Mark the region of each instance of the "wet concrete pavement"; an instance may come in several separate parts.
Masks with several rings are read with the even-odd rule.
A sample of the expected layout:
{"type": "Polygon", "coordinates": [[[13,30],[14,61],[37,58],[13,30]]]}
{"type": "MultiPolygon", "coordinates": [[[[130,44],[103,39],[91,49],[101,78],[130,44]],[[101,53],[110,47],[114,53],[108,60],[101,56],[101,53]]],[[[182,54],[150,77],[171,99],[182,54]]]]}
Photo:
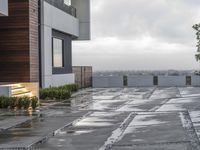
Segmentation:
{"type": "Polygon", "coordinates": [[[171,88],[159,88],[150,87],[146,88],[126,88],[122,89],[118,88],[114,89],[88,89],[74,95],[71,104],[67,101],[63,103],[58,103],[47,107],[43,107],[40,117],[31,121],[1,132],[0,137],[0,149],[25,148],[32,148],[38,150],[52,150],[56,149],[63,150],[117,150],[200,150],[200,88],[189,87],[185,88],[169,87],[171,88]]]}

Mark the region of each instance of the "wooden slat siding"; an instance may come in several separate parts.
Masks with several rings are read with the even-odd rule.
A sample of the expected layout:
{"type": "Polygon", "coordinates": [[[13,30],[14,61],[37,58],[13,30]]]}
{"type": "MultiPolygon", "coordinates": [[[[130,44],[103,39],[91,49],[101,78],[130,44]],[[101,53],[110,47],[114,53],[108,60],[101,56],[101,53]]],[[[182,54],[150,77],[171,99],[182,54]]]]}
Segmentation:
{"type": "Polygon", "coordinates": [[[39,72],[38,63],[38,29],[37,31],[38,23],[38,16],[37,18],[38,13],[37,0],[9,0],[9,17],[0,17],[0,82],[38,82],[38,70],[39,72]],[[35,9],[35,12],[32,10],[35,9]]]}
{"type": "Polygon", "coordinates": [[[90,66],[73,66],[73,72],[75,75],[75,83],[79,85],[80,88],[84,88],[91,87],[92,85],[92,67],[90,66]]]}
{"type": "Polygon", "coordinates": [[[29,8],[30,22],[29,21],[30,29],[30,80],[33,82],[37,82],[39,79],[39,57],[38,52],[39,54],[38,47],[39,49],[38,40],[38,34],[39,36],[38,29],[38,0],[30,0],[30,5],[29,3],[30,10],[29,8]]]}

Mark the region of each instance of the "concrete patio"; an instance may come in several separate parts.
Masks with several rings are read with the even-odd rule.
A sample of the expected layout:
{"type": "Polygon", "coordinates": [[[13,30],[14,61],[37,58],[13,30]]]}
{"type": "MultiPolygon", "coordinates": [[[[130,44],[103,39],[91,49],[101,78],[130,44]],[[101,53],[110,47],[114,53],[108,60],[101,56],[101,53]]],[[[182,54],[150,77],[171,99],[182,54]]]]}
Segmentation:
{"type": "MultiPolygon", "coordinates": [[[[175,87],[163,88],[147,87],[149,88],[131,88],[89,89],[76,93],[72,99],[71,104],[67,103],[56,103],[43,108],[41,112],[40,117],[30,116],[30,118],[26,115],[18,114],[9,112],[10,121],[14,122],[12,127],[6,128],[2,121],[0,125],[2,130],[0,136],[0,149],[25,149],[48,150],[52,150],[56,149],[63,150],[109,150],[130,150],[134,149],[139,150],[200,150],[200,144],[199,140],[200,136],[200,88],[195,87],[179,88],[175,87]],[[15,121],[14,117],[19,118],[19,122],[15,121]],[[19,123],[21,119],[21,124],[19,123]]],[[[1,118],[7,114],[3,111],[1,111],[1,118]]]]}

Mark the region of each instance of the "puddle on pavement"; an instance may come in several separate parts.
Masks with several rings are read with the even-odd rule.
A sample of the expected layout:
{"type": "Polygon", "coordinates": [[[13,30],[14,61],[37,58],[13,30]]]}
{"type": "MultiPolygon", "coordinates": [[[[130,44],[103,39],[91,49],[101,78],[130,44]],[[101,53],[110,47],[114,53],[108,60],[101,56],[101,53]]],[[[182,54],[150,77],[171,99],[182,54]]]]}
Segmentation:
{"type": "Polygon", "coordinates": [[[130,105],[126,105],[118,109],[117,110],[117,111],[128,112],[139,112],[146,111],[146,109],[142,109],[138,108],[135,106],[130,105]]]}
{"type": "Polygon", "coordinates": [[[156,119],[157,115],[137,115],[129,125],[129,127],[132,126],[143,126],[158,125],[168,123],[165,121],[163,121],[156,119]]]}
{"type": "Polygon", "coordinates": [[[185,111],[186,109],[182,107],[182,104],[166,104],[162,106],[157,110],[155,111],[185,111]]]}
{"type": "Polygon", "coordinates": [[[114,96],[93,96],[93,100],[110,100],[114,98],[114,96]]]}
{"type": "Polygon", "coordinates": [[[70,134],[75,136],[79,135],[86,134],[94,132],[94,130],[87,129],[89,130],[84,129],[82,130],[69,130],[64,132],[58,133],[60,134],[64,134],[62,133],[66,134],[70,134]]]}

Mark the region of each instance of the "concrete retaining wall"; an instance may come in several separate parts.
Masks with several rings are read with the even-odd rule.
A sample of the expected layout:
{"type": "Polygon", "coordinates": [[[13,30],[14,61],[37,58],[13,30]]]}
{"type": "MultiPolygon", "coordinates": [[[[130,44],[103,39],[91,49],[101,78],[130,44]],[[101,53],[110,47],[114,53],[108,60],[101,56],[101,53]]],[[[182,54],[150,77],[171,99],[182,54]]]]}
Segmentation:
{"type": "Polygon", "coordinates": [[[200,86],[200,76],[191,76],[191,85],[194,86],[200,86]]]}
{"type": "Polygon", "coordinates": [[[128,76],[127,80],[128,78],[128,87],[145,87],[154,86],[153,83],[153,76],[147,75],[137,75],[133,76],[128,76]]]}
{"type": "Polygon", "coordinates": [[[115,88],[119,87],[123,87],[123,76],[94,76],[93,79],[93,87],[96,88],[108,88],[117,87],[115,88]]]}
{"type": "MultiPolygon", "coordinates": [[[[127,80],[128,87],[148,87],[152,86],[169,87],[176,87],[195,86],[200,86],[200,76],[194,76],[196,75],[190,76],[191,78],[191,84],[190,82],[190,78],[187,86],[186,84],[186,76],[157,76],[157,84],[159,85],[154,85],[154,76],[148,75],[134,75],[132,76],[128,76],[127,78],[128,82],[127,80]]],[[[123,87],[124,85],[123,86],[124,81],[123,80],[123,76],[97,76],[93,77],[93,86],[94,88],[98,88],[105,87],[103,88],[110,87],[123,87]]]]}
{"type": "Polygon", "coordinates": [[[186,76],[158,76],[158,86],[159,86],[163,87],[162,86],[166,87],[175,86],[180,86],[178,87],[186,86],[186,76]]]}

